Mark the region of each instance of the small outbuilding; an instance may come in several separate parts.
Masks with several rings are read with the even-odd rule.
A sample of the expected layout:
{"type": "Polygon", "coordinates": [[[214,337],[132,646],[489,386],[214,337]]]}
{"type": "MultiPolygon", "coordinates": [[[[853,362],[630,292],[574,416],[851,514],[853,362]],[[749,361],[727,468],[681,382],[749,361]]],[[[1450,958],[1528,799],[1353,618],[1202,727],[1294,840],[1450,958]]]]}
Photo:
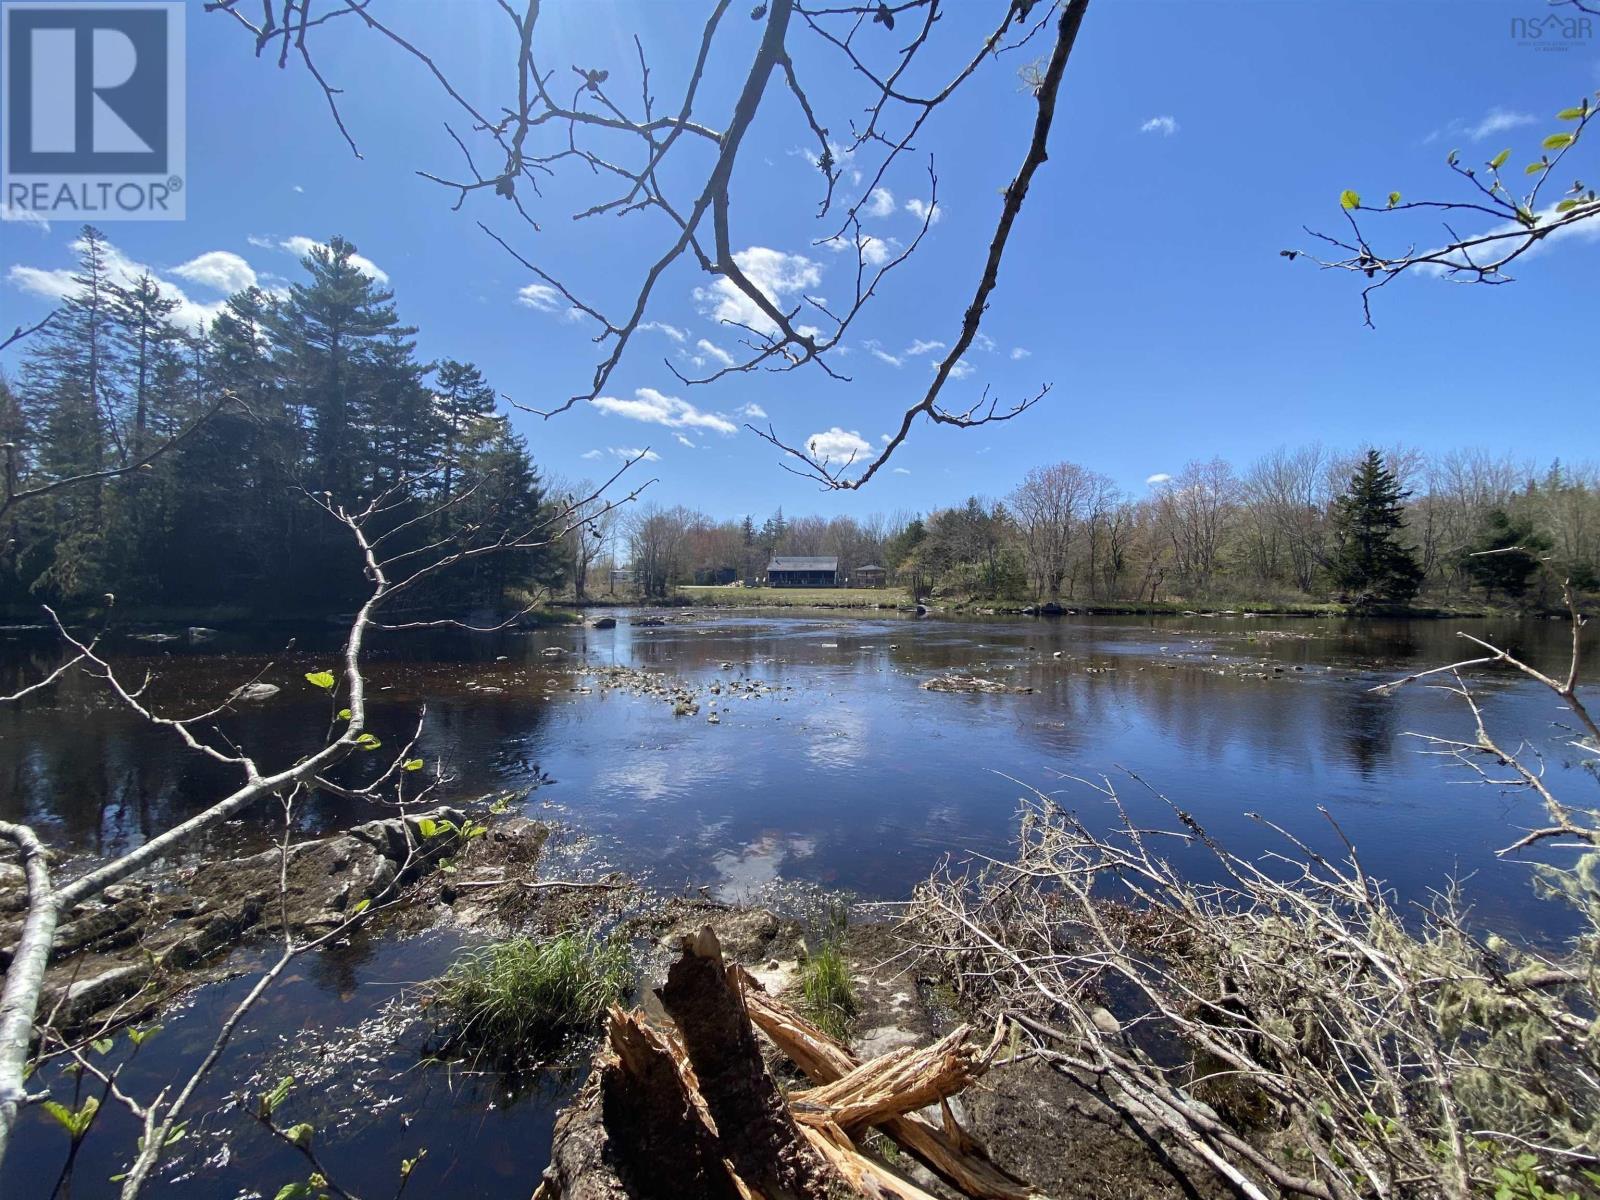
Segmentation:
{"type": "Polygon", "coordinates": [[[767,584],[772,587],[835,587],[838,583],[838,558],[830,556],[784,556],[771,558],[767,568],[767,584]]]}
{"type": "Polygon", "coordinates": [[[856,568],[851,575],[851,586],[862,588],[883,588],[886,583],[886,568],[873,564],[868,564],[856,568]]]}

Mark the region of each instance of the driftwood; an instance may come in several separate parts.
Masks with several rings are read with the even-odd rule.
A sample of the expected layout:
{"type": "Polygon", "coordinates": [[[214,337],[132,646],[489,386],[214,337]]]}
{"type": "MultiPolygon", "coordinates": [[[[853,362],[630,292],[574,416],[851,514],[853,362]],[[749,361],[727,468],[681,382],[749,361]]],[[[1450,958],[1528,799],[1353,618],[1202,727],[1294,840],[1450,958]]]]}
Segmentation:
{"type": "MultiPolygon", "coordinates": [[[[984,1151],[957,1123],[947,1107],[943,1107],[944,1128],[914,1114],[883,1121],[878,1130],[963,1193],[978,1200],[1031,1200],[1039,1194],[989,1161],[984,1151]]],[[[753,977],[736,966],[750,1018],[797,1067],[815,1083],[828,1084],[840,1079],[861,1065],[846,1047],[772,996],[768,996],[753,977]]]]}
{"type": "Polygon", "coordinates": [[[708,927],[687,938],[658,995],[676,1031],[657,1030],[637,1011],[610,1010],[606,1046],[589,1081],[556,1123],[550,1163],[533,1200],[651,1200],[690,1196],[721,1200],[817,1200],[851,1193],[874,1200],[935,1200],[929,1193],[859,1148],[856,1138],[877,1127],[974,1200],[1029,1200],[1037,1194],[993,1166],[942,1103],[982,1073],[990,1057],[975,1047],[965,1026],[926,1048],[897,1050],[862,1064],[846,1048],[764,991],[741,967],[725,964],[715,933],[708,927]],[[757,1026],[818,1086],[785,1097],[762,1060],[757,1026]],[[943,1108],[945,1129],[911,1114],[936,1102],[943,1108]]]}

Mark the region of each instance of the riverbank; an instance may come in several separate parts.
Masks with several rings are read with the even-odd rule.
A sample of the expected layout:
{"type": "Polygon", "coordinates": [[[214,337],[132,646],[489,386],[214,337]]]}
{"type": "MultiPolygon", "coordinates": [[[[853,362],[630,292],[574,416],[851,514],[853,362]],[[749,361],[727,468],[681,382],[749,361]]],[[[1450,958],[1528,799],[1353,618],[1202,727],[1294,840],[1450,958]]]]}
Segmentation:
{"type": "MultiPolygon", "coordinates": [[[[1312,618],[1385,618],[1460,619],[1523,615],[1516,610],[1484,605],[1380,605],[1354,606],[1330,602],[1300,601],[1230,601],[1202,605],[1187,601],[1101,600],[1064,600],[1057,602],[975,596],[934,596],[922,598],[929,612],[955,615],[1102,616],[1275,617],[1312,618]]],[[[919,603],[907,589],[789,588],[714,586],[703,587],[679,586],[673,600],[708,608],[810,608],[866,611],[910,610],[919,603]]]]}

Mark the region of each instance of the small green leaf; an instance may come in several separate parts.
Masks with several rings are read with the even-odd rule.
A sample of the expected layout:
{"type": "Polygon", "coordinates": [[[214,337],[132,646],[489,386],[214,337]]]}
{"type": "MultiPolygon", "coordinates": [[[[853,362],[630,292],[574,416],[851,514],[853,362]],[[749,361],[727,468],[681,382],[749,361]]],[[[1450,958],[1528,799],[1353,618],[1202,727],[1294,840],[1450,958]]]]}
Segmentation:
{"type": "Polygon", "coordinates": [[[338,711],[337,718],[342,721],[349,721],[352,717],[351,709],[345,708],[338,711]]]}
{"type": "Polygon", "coordinates": [[[369,908],[371,904],[371,898],[364,898],[352,907],[351,916],[358,916],[369,908]]]}
{"type": "Polygon", "coordinates": [[[314,686],[323,689],[333,689],[335,682],[335,677],[330,671],[323,671],[309,672],[305,673],[305,679],[314,686]]]}
{"type": "Polygon", "coordinates": [[[355,745],[359,748],[369,752],[377,749],[381,747],[381,741],[374,734],[363,732],[356,740],[355,745]]]}
{"type": "Polygon", "coordinates": [[[127,1031],[129,1039],[135,1047],[141,1046],[145,1041],[159,1033],[163,1027],[159,1024],[146,1027],[129,1027],[127,1031]]]}
{"type": "Polygon", "coordinates": [[[98,1053],[102,1055],[108,1054],[114,1046],[114,1040],[108,1037],[96,1039],[91,1042],[92,1048],[98,1053]]]}
{"type": "Polygon", "coordinates": [[[260,1100],[258,1109],[260,1116],[264,1119],[270,1118],[277,1107],[287,1097],[294,1082],[294,1076],[284,1076],[271,1092],[263,1095],[260,1100]]]}
{"type": "Polygon", "coordinates": [[[1393,207],[1399,203],[1401,199],[1401,193],[1397,191],[1394,191],[1389,194],[1388,200],[1390,207],[1393,207]]]}
{"type": "Polygon", "coordinates": [[[309,1183],[301,1181],[284,1185],[276,1194],[274,1200],[302,1200],[313,1195],[314,1191],[309,1183]]]}
{"type": "Polygon", "coordinates": [[[1358,208],[1361,203],[1360,197],[1358,193],[1352,190],[1346,189],[1340,194],[1340,205],[1346,210],[1352,210],[1358,208]]]}
{"type": "Polygon", "coordinates": [[[314,1131],[312,1125],[305,1123],[300,1123],[284,1131],[285,1138],[297,1147],[305,1148],[310,1145],[314,1131]]]}
{"type": "Polygon", "coordinates": [[[1491,169],[1497,170],[1503,166],[1510,156],[1511,150],[1508,148],[1503,150],[1487,163],[1491,169]]]}
{"type": "Polygon", "coordinates": [[[91,1096],[85,1098],[77,1109],[70,1109],[55,1100],[45,1100],[42,1106],[54,1119],[66,1129],[74,1141],[81,1139],[88,1129],[98,1109],[100,1101],[97,1097],[91,1096]]]}
{"type": "Polygon", "coordinates": [[[423,759],[419,758],[414,758],[405,761],[402,765],[404,770],[411,772],[422,770],[425,764],[423,759]]]}
{"type": "Polygon", "coordinates": [[[1548,163],[1542,161],[1533,163],[1525,167],[1525,175],[1532,175],[1548,169],[1548,163]]]}
{"type": "Polygon", "coordinates": [[[1558,202],[1555,207],[1557,212],[1562,213],[1567,212],[1578,206],[1580,202],[1574,199],[1568,199],[1558,202]]]}
{"type": "Polygon", "coordinates": [[[421,837],[425,840],[431,839],[440,832],[440,825],[434,818],[423,817],[418,819],[418,831],[421,837]]]}
{"type": "Polygon", "coordinates": [[[1560,150],[1566,148],[1575,140],[1574,135],[1567,133],[1558,133],[1547,136],[1540,145],[1546,150],[1560,150]]]}
{"type": "Polygon", "coordinates": [[[1565,109],[1557,114],[1558,119],[1565,120],[1580,120],[1587,114],[1587,101],[1584,106],[1565,109]]]}

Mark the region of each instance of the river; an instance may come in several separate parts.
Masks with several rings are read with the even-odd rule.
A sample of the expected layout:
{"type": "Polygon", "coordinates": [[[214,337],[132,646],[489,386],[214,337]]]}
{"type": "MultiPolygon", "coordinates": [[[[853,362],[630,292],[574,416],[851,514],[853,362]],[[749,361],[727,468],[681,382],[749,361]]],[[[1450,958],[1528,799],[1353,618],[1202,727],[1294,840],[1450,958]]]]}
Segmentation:
{"type": "MultiPolygon", "coordinates": [[[[1235,850],[1257,854],[1285,846],[1252,812],[1330,851],[1339,845],[1326,813],[1360,849],[1364,868],[1416,901],[1454,876],[1464,879],[1478,919],[1546,938],[1564,933],[1560,910],[1532,898],[1526,863],[1493,855],[1539,817],[1529,795],[1475,785],[1408,733],[1468,735],[1472,719],[1460,699],[1421,684],[1379,695],[1374,685],[1470,655],[1457,630],[1492,639],[1544,669],[1564,668],[1571,627],[1555,621],[1274,620],[1249,617],[922,619],[790,611],[668,613],[666,625],[635,625],[624,611],[615,630],[560,628],[515,635],[388,635],[374,647],[370,728],[390,744],[405,738],[427,705],[419,754],[451,775],[443,798],[460,801],[526,788],[525,812],[563,827],[561,854],[590,868],[623,868],[660,890],[742,899],[803,882],[883,901],[902,898],[946,855],[1005,854],[1024,789],[1047,791],[1097,825],[1114,819],[1109,800],[1077,779],[1111,780],[1140,821],[1169,820],[1159,791],[1235,850]],[[595,669],[637,668],[699,688],[697,712],[678,716],[670,698],[602,686],[595,669]],[[1027,692],[947,695],[920,685],[948,671],[979,675],[1027,692]]],[[[459,934],[398,938],[363,936],[300,962],[251,1019],[212,1081],[157,1194],[178,1197],[270,1196],[305,1170],[227,1100],[293,1072],[321,1115],[318,1150],[346,1187],[369,1198],[392,1195],[400,1155],[430,1148],[413,1185],[420,1194],[526,1199],[543,1165],[553,1113],[576,1080],[551,1076],[511,1095],[498,1078],[421,1064],[409,987],[439,972],[459,947],[459,934]]],[[[203,806],[235,778],[112,702],[94,682],[80,677],[0,713],[0,818],[28,821],[75,864],[118,852],[203,806]]],[[[221,634],[199,643],[114,643],[119,670],[152,677],[148,696],[171,712],[199,711],[257,673],[283,691],[221,720],[220,731],[272,765],[317,742],[329,719],[329,700],[302,677],[336,662],[333,628],[286,638],[221,634]]],[[[201,988],[124,1070],[124,1086],[150,1094],[197,1060],[248,977],[201,988]]],[[[1478,681],[1487,720],[1546,751],[1555,780],[1594,792],[1563,757],[1560,705],[1549,692],[1501,670],[1478,681]]],[[[6,1197],[48,1197],[66,1152],[67,1136],[35,1108],[20,1127],[0,1180],[6,1197]]],[[[111,1196],[136,1134],[126,1114],[112,1113],[83,1145],[70,1195],[111,1196]]],[[[13,632],[0,648],[6,690],[47,671],[57,652],[46,637],[13,632]]],[[[188,853],[196,858],[258,848],[273,831],[270,811],[234,823],[188,853]]],[[[343,827],[371,814],[329,796],[302,809],[307,834],[343,827]]]]}

